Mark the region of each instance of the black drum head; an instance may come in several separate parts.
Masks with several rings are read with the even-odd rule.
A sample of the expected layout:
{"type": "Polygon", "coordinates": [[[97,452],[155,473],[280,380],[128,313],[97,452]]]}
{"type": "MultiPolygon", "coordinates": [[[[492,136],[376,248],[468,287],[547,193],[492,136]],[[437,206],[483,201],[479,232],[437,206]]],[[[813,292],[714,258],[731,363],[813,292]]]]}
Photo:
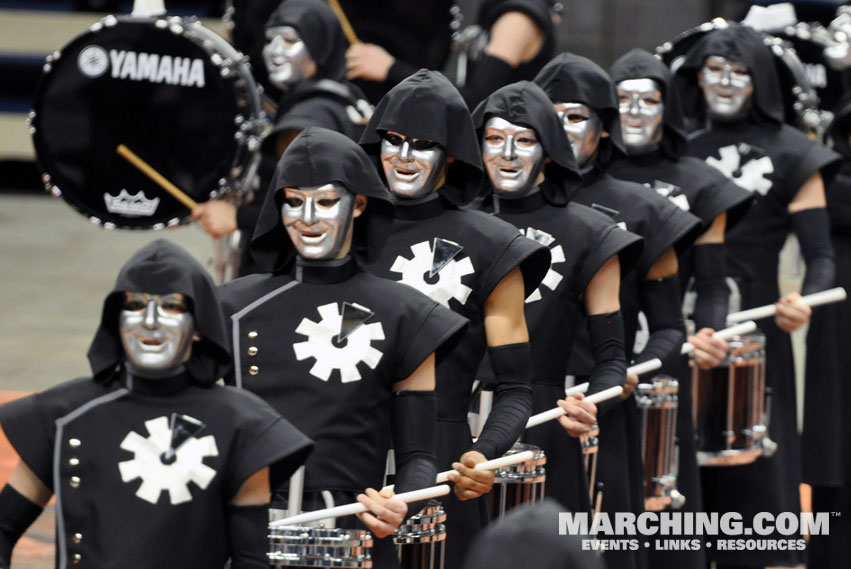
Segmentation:
{"type": "Polygon", "coordinates": [[[122,143],[196,202],[206,201],[233,178],[235,159],[241,148],[235,140],[237,125],[247,119],[244,98],[210,49],[212,41],[189,36],[179,19],[108,18],[68,44],[58,57],[49,58],[37,90],[31,121],[34,145],[47,189],[104,227],[157,228],[178,223],[186,219],[190,210],[115,151],[122,143]]]}

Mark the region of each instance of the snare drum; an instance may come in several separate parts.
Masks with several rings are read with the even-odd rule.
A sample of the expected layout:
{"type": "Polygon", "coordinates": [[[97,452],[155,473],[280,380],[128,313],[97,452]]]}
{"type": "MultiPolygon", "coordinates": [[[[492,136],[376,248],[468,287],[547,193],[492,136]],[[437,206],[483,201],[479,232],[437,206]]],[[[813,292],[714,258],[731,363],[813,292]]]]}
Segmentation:
{"type": "Polygon", "coordinates": [[[673,496],[676,492],[676,423],[678,404],[678,381],[668,376],[657,376],[649,383],[638,384],[636,391],[636,401],[642,415],[642,455],[644,467],[643,485],[645,500],[645,509],[649,511],[659,511],[672,504],[673,496]]]}
{"type": "Polygon", "coordinates": [[[443,569],[444,565],[446,531],[444,523],[446,519],[446,514],[438,500],[430,500],[426,508],[410,518],[397,529],[394,539],[399,557],[401,569],[443,569]]]}
{"type": "Polygon", "coordinates": [[[367,569],[373,567],[370,555],[373,539],[369,532],[362,530],[292,526],[269,528],[270,550],[269,557],[271,565],[291,567],[335,567],[357,569],[367,569]]]}
{"type": "Polygon", "coordinates": [[[145,18],[108,16],[47,58],[28,121],[46,190],[64,199],[94,223],[105,228],[158,229],[188,222],[189,210],[137,168],[115,152],[122,143],[196,202],[225,197],[237,203],[250,194],[259,160],[260,143],[268,124],[260,105],[258,90],[241,53],[196,20],[176,17],[145,18]]]}
{"type": "Polygon", "coordinates": [[[765,408],[766,390],[765,337],[760,331],[728,340],[729,354],[720,367],[709,370],[701,370],[692,362],[694,420],[698,443],[698,463],[702,466],[730,466],[750,463],[774,448],[774,443],[768,439],[765,408]]]}
{"type": "Polygon", "coordinates": [[[597,503],[596,497],[597,491],[597,486],[596,475],[599,444],[600,429],[598,424],[594,423],[586,433],[580,435],[579,440],[583,457],[585,469],[589,485],[589,498],[593,509],[596,509],[597,503]]]}
{"type": "Polygon", "coordinates": [[[488,506],[491,520],[495,521],[501,519],[508,510],[521,504],[543,500],[545,492],[545,470],[546,458],[543,450],[536,446],[522,443],[515,443],[505,456],[529,450],[534,452],[533,458],[528,461],[495,470],[495,483],[493,488],[487,495],[488,506]]]}

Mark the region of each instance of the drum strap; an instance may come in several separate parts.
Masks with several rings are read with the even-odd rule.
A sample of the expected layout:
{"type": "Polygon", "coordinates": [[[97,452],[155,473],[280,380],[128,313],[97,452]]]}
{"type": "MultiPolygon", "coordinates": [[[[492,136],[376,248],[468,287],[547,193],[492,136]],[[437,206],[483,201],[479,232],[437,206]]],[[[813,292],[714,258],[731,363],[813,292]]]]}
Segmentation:
{"type": "Polygon", "coordinates": [[[648,342],[645,348],[635,359],[637,364],[657,357],[665,364],[679,356],[681,347],[686,338],[684,321],[680,301],[679,278],[676,273],[667,277],[642,281],[640,285],[640,292],[642,308],[647,318],[649,334],[648,342]]]}
{"type": "MultiPolygon", "coordinates": [[[[392,423],[394,451],[397,471],[395,489],[397,493],[433,486],[437,476],[435,431],[433,427],[436,419],[436,408],[434,391],[400,391],[395,394],[392,400],[392,423]]],[[[409,513],[416,513],[426,504],[427,500],[421,503],[409,504],[409,513]]]]}
{"type": "Polygon", "coordinates": [[[805,295],[828,289],[833,285],[835,274],[834,252],[831,243],[829,231],[829,220],[826,208],[812,208],[798,211],[791,215],[792,228],[799,242],[801,251],[806,263],[806,272],[802,288],[801,294],[805,295]]]}
{"type": "Polygon", "coordinates": [[[509,450],[525,429],[525,425],[531,413],[532,405],[531,371],[532,367],[530,343],[525,342],[488,347],[488,354],[495,380],[493,406],[490,414],[476,442],[472,445],[471,450],[479,452],[489,459],[500,457],[509,450]]]}
{"type": "MultiPolygon", "coordinates": [[[[269,504],[258,504],[260,505],[243,506],[229,505],[227,509],[227,518],[229,546],[228,548],[231,559],[231,569],[269,569],[267,553],[268,545],[267,539],[269,518],[269,504]]],[[[198,520],[200,524],[204,520],[198,520]]]]}
{"type": "Polygon", "coordinates": [[[42,512],[43,508],[34,503],[22,495],[8,483],[0,493],[0,569],[9,569],[12,549],[20,537],[42,512]]]}
{"type": "Polygon", "coordinates": [[[707,243],[694,246],[694,277],[697,296],[694,309],[693,317],[697,330],[707,327],[717,330],[723,329],[726,325],[729,292],[725,278],[725,252],[723,243],[707,243]]]}

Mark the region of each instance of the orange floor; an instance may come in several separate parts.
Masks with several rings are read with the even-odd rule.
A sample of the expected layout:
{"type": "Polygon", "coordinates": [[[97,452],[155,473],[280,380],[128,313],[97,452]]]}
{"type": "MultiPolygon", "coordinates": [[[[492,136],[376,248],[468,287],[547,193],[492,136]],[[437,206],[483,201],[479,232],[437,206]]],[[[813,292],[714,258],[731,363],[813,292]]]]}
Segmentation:
{"type": "MultiPolygon", "coordinates": [[[[54,567],[54,549],[55,519],[52,501],[44,512],[17,544],[14,550],[11,566],[17,569],[50,569],[54,567]]],[[[17,461],[17,455],[8,442],[0,427],[0,488],[4,485],[17,461]]],[[[0,392],[0,404],[22,397],[26,393],[14,392],[0,392]]]]}

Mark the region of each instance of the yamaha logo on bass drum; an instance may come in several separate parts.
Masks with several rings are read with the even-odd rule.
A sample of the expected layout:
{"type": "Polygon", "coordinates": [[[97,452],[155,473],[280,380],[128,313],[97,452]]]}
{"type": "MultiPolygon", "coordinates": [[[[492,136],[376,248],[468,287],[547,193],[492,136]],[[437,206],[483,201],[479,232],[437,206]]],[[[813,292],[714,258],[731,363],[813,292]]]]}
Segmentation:
{"type": "Polygon", "coordinates": [[[149,53],[113,49],[108,52],[100,46],[90,45],[83,49],[78,56],[78,65],[81,72],[91,78],[99,77],[111,68],[111,78],[158,83],[203,88],[205,84],[204,65],[202,60],[161,54],[149,53]]]}

